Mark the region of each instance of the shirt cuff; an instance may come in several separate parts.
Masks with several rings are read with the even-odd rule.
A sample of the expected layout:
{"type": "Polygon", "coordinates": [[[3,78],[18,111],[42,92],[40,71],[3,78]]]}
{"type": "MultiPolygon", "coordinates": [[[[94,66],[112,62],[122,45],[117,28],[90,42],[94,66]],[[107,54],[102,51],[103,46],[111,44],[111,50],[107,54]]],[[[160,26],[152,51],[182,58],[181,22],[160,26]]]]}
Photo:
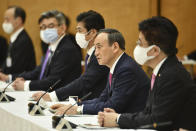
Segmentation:
{"type": "Polygon", "coordinates": [[[189,60],[188,56],[186,55],[182,58],[184,58],[184,60],[189,60]]]}
{"type": "Polygon", "coordinates": [[[59,101],[55,91],[54,91],[50,93],[49,94],[49,95],[51,99],[51,101],[56,102],[58,102],[59,101]]]}
{"type": "Polygon", "coordinates": [[[83,109],[84,105],[81,105],[81,112],[83,115],[83,109]]]}
{"type": "Polygon", "coordinates": [[[29,90],[29,85],[31,81],[29,80],[28,80],[24,82],[24,91],[29,91],[30,89],[29,90]]]}
{"type": "Polygon", "coordinates": [[[8,83],[12,82],[12,75],[10,73],[8,76],[8,83]]]}
{"type": "Polygon", "coordinates": [[[118,124],[119,119],[121,115],[120,113],[117,117],[117,120],[116,120],[118,124]]]}
{"type": "Polygon", "coordinates": [[[83,114],[83,106],[85,105],[82,105],[77,107],[77,111],[79,114],[83,114]]]}

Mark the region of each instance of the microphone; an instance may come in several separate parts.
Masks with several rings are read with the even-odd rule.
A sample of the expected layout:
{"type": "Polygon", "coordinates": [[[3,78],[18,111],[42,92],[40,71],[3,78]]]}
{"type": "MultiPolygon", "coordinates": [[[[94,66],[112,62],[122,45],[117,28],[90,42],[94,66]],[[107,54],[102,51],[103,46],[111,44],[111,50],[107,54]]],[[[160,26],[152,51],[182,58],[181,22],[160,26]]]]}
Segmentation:
{"type": "Polygon", "coordinates": [[[8,85],[10,85],[15,81],[11,81],[13,82],[8,83],[2,92],[0,92],[0,102],[6,102],[15,101],[15,98],[14,98],[10,96],[5,94],[6,89],[10,86],[8,85]]]}
{"type": "Polygon", "coordinates": [[[139,129],[154,129],[162,127],[168,126],[172,124],[172,121],[168,121],[166,122],[162,122],[156,123],[156,122],[152,124],[142,125],[137,128],[139,129]]]}
{"type": "MultiPolygon", "coordinates": [[[[78,125],[77,125],[71,122],[64,119],[63,119],[65,114],[67,114],[65,113],[73,107],[73,106],[77,104],[77,102],[76,102],[67,109],[65,111],[63,114],[64,115],[58,116],[53,116],[52,119],[52,127],[57,129],[58,130],[69,128],[68,129],[76,128],[78,125]]],[[[93,92],[89,92],[89,93],[82,97],[79,101],[80,102],[88,98],[92,93],[93,92]]]]}
{"type": "MultiPolygon", "coordinates": [[[[92,93],[93,92],[89,92],[89,93],[82,97],[79,101],[80,102],[88,98],[92,93]]],[[[73,106],[77,104],[77,102],[76,102],[67,109],[65,111],[61,117],[62,118],[64,118],[64,116],[68,110],[70,110],[73,106]]]]}
{"type": "Polygon", "coordinates": [[[43,111],[42,111],[44,108],[40,106],[39,107],[39,103],[42,97],[56,86],[61,80],[56,81],[51,87],[48,88],[50,89],[46,90],[44,94],[42,94],[36,103],[29,103],[28,106],[28,108],[29,106],[28,111],[30,115],[34,115],[39,114],[40,115],[44,115],[43,111]]]}
{"type": "Polygon", "coordinates": [[[3,93],[5,93],[6,90],[9,86],[10,85],[15,81],[11,81],[13,82],[8,83],[2,92],[3,93]]]}
{"type": "Polygon", "coordinates": [[[45,90],[45,93],[41,95],[41,96],[38,100],[36,104],[37,105],[38,105],[42,97],[51,90],[59,83],[60,83],[61,79],[60,79],[57,81],[50,87],[49,88],[46,92],[45,90]]]}
{"type": "MultiPolygon", "coordinates": [[[[7,85],[1,93],[0,91],[0,102],[6,102],[15,101],[15,98],[14,98],[10,96],[5,94],[6,89],[10,86],[8,85],[11,85],[14,81],[11,82],[7,84],[7,85]]],[[[20,77],[25,71],[21,73],[17,76],[20,77]]]]}

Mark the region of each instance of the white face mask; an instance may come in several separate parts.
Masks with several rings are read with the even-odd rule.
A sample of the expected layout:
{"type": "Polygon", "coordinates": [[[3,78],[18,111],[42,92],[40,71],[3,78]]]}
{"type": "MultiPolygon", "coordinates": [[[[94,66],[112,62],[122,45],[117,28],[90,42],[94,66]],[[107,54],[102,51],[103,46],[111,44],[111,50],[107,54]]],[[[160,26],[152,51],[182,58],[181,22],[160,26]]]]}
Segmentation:
{"type": "Polygon", "coordinates": [[[148,51],[152,49],[155,45],[152,45],[146,48],[140,47],[142,46],[137,45],[134,50],[134,57],[137,63],[141,64],[139,65],[143,65],[149,60],[155,58],[155,56],[147,56],[148,51]]]}
{"type": "Polygon", "coordinates": [[[3,22],[2,27],[5,33],[9,34],[13,32],[14,28],[12,24],[10,23],[4,23],[3,22]]]}
{"type": "Polygon", "coordinates": [[[52,29],[48,29],[41,31],[40,32],[40,37],[42,41],[48,44],[52,44],[56,42],[58,40],[58,36],[57,29],[53,28],[52,29]]]}
{"type": "Polygon", "coordinates": [[[88,41],[85,40],[85,34],[84,34],[77,32],[75,38],[78,45],[82,48],[86,48],[87,47],[90,40],[88,41]]]}
{"type": "Polygon", "coordinates": [[[41,30],[40,33],[40,37],[41,39],[44,43],[49,44],[47,40],[45,40],[44,34],[44,30],[41,30]]]}

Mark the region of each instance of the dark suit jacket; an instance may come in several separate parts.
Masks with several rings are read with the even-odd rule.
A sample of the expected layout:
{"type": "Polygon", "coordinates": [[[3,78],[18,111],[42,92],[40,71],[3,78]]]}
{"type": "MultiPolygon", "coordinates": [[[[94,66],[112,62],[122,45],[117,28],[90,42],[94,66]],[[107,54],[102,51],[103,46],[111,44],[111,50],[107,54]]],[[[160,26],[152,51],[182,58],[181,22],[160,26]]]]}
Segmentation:
{"type": "Polygon", "coordinates": [[[1,67],[5,61],[7,55],[7,51],[8,47],[6,39],[4,37],[0,36],[0,69],[1,67]]]}
{"type": "Polygon", "coordinates": [[[66,36],[64,36],[57,47],[51,59],[50,65],[46,66],[43,76],[43,77],[40,81],[39,78],[41,72],[41,68],[43,63],[39,66],[34,69],[33,71],[24,73],[21,75],[24,79],[28,80],[32,80],[30,84],[30,90],[45,90],[45,91],[53,84],[58,80],[60,79],[62,80],[60,84],[58,84],[56,88],[58,88],[69,83],[80,76],[81,72],[81,63],[79,53],[74,45],[70,39],[66,36]]]}
{"type": "MultiPolygon", "coordinates": [[[[154,86],[152,91],[150,91],[150,94],[148,98],[147,104],[144,110],[144,111],[132,114],[122,114],[119,119],[118,123],[121,128],[138,128],[143,125],[146,125],[155,123],[172,122],[172,124],[168,126],[163,126],[156,129],[161,130],[170,130],[175,129],[179,127],[183,127],[187,128],[186,124],[190,124],[194,122],[195,124],[195,121],[191,115],[187,115],[186,108],[190,109],[190,111],[196,108],[195,104],[196,105],[195,101],[196,99],[192,99],[190,98],[195,98],[196,93],[195,92],[195,88],[196,88],[189,74],[175,56],[171,56],[166,59],[166,60],[161,67],[155,80],[154,86]],[[191,103],[193,103],[192,107],[190,107],[191,103]]],[[[189,125],[188,130],[190,127],[189,125]]]]}
{"type": "Polygon", "coordinates": [[[98,64],[97,60],[93,51],[93,53],[90,58],[90,60],[85,71],[83,75],[80,76],[80,77],[69,84],[55,91],[59,100],[65,100],[67,97],[72,96],[79,96],[79,98],[89,93],[89,92],[93,92],[92,93],[88,98],[89,99],[91,99],[99,97],[99,96],[105,87],[106,85],[107,80],[107,76],[109,72],[109,68],[105,67],[107,66],[102,66],[98,64]]]}
{"type": "Polygon", "coordinates": [[[196,51],[194,51],[192,52],[187,55],[189,60],[190,59],[196,60],[196,51]]]}
{"type": "Polygon", "coordinates": [[[102,93],[99,98],[81,102],[83,103],[80,103],[84,105],[83,109],[83,113],[86,114],[96,114],[100,111],[103,111],[104,108],[112,108],[119,113],[140,111],[144,108],[146,103],[146,99],[148,95],[148,91],[150,86],[150,81],[149,79],[141,68],[131,57],[124,53],[121,57],[117,63],[112,76],[112,83],[110,88],[109,82],[108,80],[106,87],[102,93]]]}
{"type": "Polygon", "coordinates": [[[25,71],[30,71],[34,69],[36,65],[35,56],[33,45],[33,44],[29,36],[25,30],[23,30],[18,36],[16,40],[10,45],[9,44],[9,48],[8,52],[10,52],[12,61],[12,66],[7,68],[6,61],[5,62],[3,68],[3,72],[7,74],[17,74],[21,73],[25,71]]]}

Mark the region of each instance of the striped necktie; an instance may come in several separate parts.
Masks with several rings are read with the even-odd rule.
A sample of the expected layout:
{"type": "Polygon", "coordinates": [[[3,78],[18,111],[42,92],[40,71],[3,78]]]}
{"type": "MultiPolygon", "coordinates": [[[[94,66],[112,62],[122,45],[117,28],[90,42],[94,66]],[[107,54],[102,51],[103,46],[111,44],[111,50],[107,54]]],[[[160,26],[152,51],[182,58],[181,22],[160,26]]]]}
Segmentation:
{"type": "Polygon", "coordinates": [[[87,68],[89,55],[87,54],[85,58],[85,71],[87,68]]]}
{"type": "Polygon", "coordinates": [[[112,78],[112,73],[109,73],[109,82],[111,88],[112,78]]]}
{"type": "Polygon", "coordinates": [[[50,59],[50,57],[53,55],[51,55],[52,53],[49,48],[46,53],[46,55],[44,61],[42,65],[42,67],[40,75],[40,81],[42,79],[44,72],[48,62],[50,59]]]}

